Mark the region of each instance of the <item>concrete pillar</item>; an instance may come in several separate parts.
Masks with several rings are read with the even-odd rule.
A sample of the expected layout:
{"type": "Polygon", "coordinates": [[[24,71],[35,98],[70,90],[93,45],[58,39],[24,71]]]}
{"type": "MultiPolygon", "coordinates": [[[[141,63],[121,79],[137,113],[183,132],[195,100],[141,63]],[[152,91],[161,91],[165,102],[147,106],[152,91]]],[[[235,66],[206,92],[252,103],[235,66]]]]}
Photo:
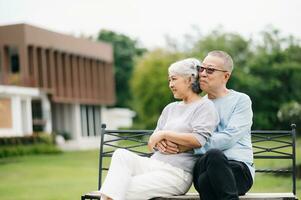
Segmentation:
{"type": "Polygon", "coordinates": [[[82,137],[81,117],[80,104],[74,104],[72,105],[73,109],[73,115],[74,117],[73,124],[74,122],[73,126],[73,130],[72,132],[74,140],[80,140],[82,137]]]}
{"type": "Polygon", "coordinates": [[[13,131],[16,135],[21,136],[23,135],[22,127],[22,123],[21,102],[21,98],[18,96],[13,96],[12,99],[12,103],[13,119],[13,131]]]}
{"type": "Polygon", "coordinates": [[[26,129],[27,133],[32,134],[33,132],[33,128],[32,113],[32,107],[31,100],[33,100],[29,97],[27,98],[26,99],[26,111],[27,117],[26,115],[27,121],[27,131],[26,129]]]}
{"type": "MultiPolygon", "coordinates": [[[[29,131],[29,126],[30,126],[29,122],[29,118],[31,118],[31,115],[28,115],[29,111],[27,105],[27,99],[30,99],[30,97],[26,97],[26,96],[21,98],[21,111],[22,121],[21,119],[22,125],[22,135],[29,135],[32,133],[30,132],[29,131]]],[[[32,124],[31,125],[32,127],[32,124]]]]}
{"type": "Polygon", "coordinates": [[[44,129],[44,131],[50,134],[52,131],[52,117],[51,108],[51,104],[46,94],[43,94],[41,100],[42,104],[42,108],[43,118],[46,122],[44,129]]]}

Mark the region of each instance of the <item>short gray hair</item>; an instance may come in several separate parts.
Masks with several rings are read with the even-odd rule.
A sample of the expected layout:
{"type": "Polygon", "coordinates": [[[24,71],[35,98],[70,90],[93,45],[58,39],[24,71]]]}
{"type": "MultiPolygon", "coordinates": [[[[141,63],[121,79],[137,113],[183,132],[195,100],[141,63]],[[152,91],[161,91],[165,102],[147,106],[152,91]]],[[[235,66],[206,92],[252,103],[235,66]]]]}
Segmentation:
{"type": "Polygon", "coordinates": [[[197,78],[198,76],[198,66],[202,65],[201,64],[201,62],[195,58],[186,58],[188,59],[181,60],[171,64],[168,69],[168,74],[171,75],[178,75],[197,78]]]}
{"type": "Polygon", "coordinates": [[[198,59],[194,58],[186,58],[188,59],[181,60],[174,63],[169,66],[168,71],[169,76],[176,75],[184,76],[186,77],[190,77],[192,82],[192,90],[193,92],[198,94],[201,93],[202,90],[200,89],[199,82],[198,70],[201,64],[201,63],[198,59]]]}
{"type": "Polygon", "coordinates": [[[224,51],[219,50],[215,50],[210,52],[206,55],[211,56],[213,56],[221,58],[224,62],[224,63],[225,70],[229,70],[227,71],[232,72],[233,68],[234,68],[233,63],[232,57],[226,52],[224,51]]]}

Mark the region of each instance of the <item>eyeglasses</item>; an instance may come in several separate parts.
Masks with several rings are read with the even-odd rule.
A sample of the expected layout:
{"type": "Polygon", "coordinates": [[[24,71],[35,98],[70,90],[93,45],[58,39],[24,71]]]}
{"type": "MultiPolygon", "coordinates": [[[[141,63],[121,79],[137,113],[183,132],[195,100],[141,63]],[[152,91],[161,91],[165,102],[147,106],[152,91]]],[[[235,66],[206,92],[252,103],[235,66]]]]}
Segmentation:
{"type": "Polygon", "coordinates": [[[222,70],[211,67],[198,66],[198,70],[199,72],[203,72],[205,70],[207,74],[212,74],[216,71],[225,72],[229,72],[225,70],[222,70]]]}

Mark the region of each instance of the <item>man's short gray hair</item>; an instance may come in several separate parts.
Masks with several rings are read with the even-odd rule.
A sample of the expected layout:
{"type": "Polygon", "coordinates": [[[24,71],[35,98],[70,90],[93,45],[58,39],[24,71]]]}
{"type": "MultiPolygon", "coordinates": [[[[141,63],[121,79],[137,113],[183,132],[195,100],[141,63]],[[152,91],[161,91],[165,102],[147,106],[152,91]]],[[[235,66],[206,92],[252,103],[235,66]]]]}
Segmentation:
{"type": "Polygon", "coordinates": [[[226,52],[224,51],[219,50],[215,50],[208,53],[209,56],[213,56],[221,58],[224,62],[224,66],[225,70],[230,71],[228,72],[232,72],[233,68],[234,68],[233,63],[232,57],[226,52]]]}

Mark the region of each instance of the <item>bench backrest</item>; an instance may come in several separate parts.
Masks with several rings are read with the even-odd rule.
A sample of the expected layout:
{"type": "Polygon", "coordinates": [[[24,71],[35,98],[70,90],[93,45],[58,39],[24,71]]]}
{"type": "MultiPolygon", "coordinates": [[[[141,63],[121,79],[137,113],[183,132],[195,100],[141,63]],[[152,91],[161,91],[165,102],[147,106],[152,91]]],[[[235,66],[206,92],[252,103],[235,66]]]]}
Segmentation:
{"type": "Polygon", "coordinates": [[[290,168],[286,169],[277,167],[270,169],[263,166],[256,166],[256,173],[269,173],[290,174],[292,178],[292,192],[296,195],[296,124],[291,124],[291,130],[285,130],[287,131],[279,130],[254,130],[250,133],[252,133],[252,142],[254,158],[255,162],[261,159],[274,159],[287,160],[290,164],[290,168]]]}
{"type": "MultiPolygon", "coordinates": [[[[267,159],[288,159],[291,163],[291,169],[279,169],[279,167],[274,169],[268,169],[264,167],[260,166],[258,169],[256,166],[256,173],[287,173],[291,174],[292,178],[292,192],[296,195],[296,154],[295,150],[296,146],[296,136],[295,125],[291,125],[292,129],[287,131],[261,130],[252,130],[252,142],[253,146],[254,160],[267,159]]],[[[122,148],[127,149],[138,154],[142,156],[149,156],[152,154],[147,151],[145,147],[148,141],[148,137],[152,134],[153,130],[107,130],[105,124],[102,124],[101,129],[101,135],[99,165],[98,190],[100,189],[102,181],[103,173],[106,170],[108,170],[108,160],[104,160],[108,157],[111,157],[116,148],[122,148]]]]}

